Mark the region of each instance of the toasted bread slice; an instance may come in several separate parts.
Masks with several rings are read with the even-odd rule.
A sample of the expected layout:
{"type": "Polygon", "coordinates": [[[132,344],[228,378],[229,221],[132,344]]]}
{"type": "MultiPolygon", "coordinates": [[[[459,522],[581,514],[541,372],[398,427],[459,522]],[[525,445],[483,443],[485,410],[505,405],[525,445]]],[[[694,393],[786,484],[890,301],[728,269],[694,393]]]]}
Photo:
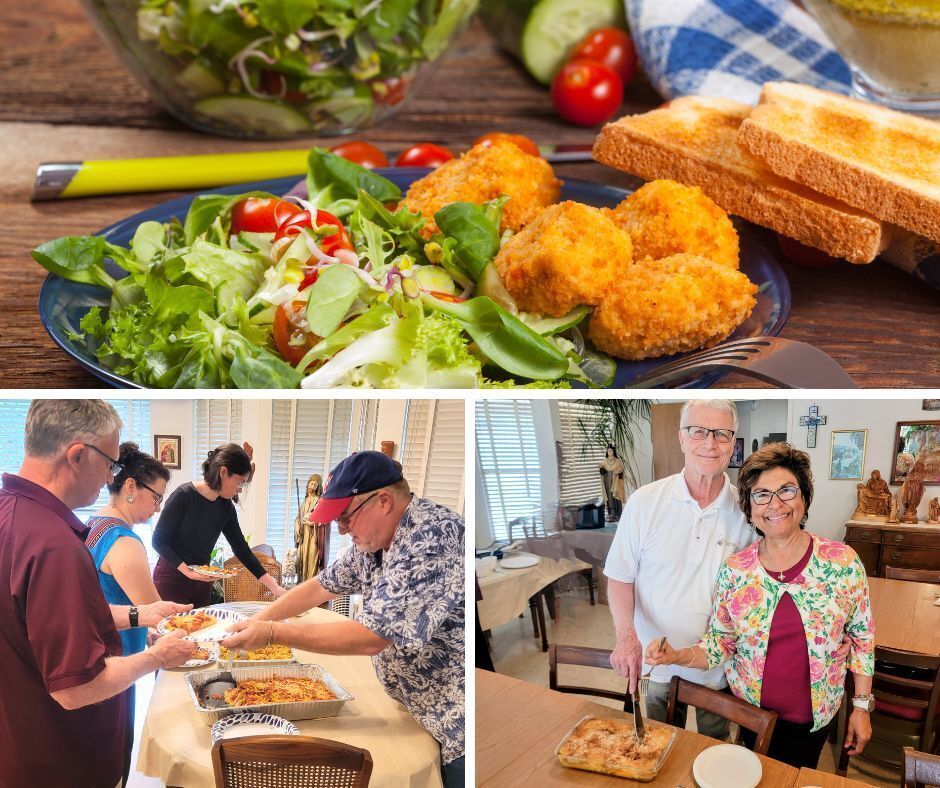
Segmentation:
{"type": "Polygon", "coordinates": [[[727,211],[835,256],[857,263],[870,263],[886,244],[883,223],[868,215],[792,181],[777,176],[762,162],[739,147],[736,141],[739,127],[752,110],[750,106],[729,99],[695,96],[674,99],[668,106],[642,114],[625,117],[604,127],[595,142],[593,156],[597,161],[650,180],[665,178],[700,187],[710,198],[727,211]]]}
{"type": "Polygon", "coordinates": [[[741,125],[738,140],[748,151],[765,161],[776,174],[799,182],[884,220],[940,243],[940,123],[804,85],[789,83],[767,83],[762,90],[759,104],[741,125]]]}

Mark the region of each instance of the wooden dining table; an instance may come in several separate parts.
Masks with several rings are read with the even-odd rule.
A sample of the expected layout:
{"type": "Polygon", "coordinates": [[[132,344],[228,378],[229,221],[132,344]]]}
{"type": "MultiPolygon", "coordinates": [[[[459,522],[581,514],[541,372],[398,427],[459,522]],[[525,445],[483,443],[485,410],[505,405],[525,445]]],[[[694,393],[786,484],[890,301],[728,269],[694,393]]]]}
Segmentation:
{"type": "Polygon", "coordinates": [[[838,775],[804,767],[799,770],[796,780],[793,784],[793,788],[871,788],[870,784],[838,775]]]}
{"type": "Polygon", "coordinates": [[[875,631],[875,641],[877,646],[940,657],[940,605],[936,604],[940,596],[940,585],[873,577],[868,577],[869,587],[875,631]]]}
{"type": "MultiPolygon", "coordinates": [[[[554,749],[581,718],[587,715],[610,717],[630,717],[624,712],[571,695],[559,693],[540,686],[488,671],[476,670],[476,786],[486,787],[583,785],[598,788],[625,788],[639,783],[621,778],[569,769],[559,765],[554,749]]],[[[648,786],[693,786],[692,763],[700,752],[721,742],[690,731],[677,729],[678,737],[660,772],[648,786]]],[[[794,785],[799,770],[759,754],[763,775],[760,788],[789,788],[794,785]]]]}
{"type": "MultiPolygon", "coordinates": [[[[37,307],[38,293],[47,273],[29,257],[32,247],[61,235],[92,234],[116,221],[180,195],[173,193],[122,195],[43,203],[29,202],[36,166],[41,162],[308,147],[335,144],[335,138],[256,142],[225,139],[191,131],[162,110],[103,43],[75,0],[38,0],[28,3],[8,3],[0,19],[0,211],[3,218],[4,242],[0,247],[0,387],[77,388],[103,385],[57,347],[43,329],[37,307]]],[[[792,292],[792,308],[781,335],[814,344],[835,358],[862,387],[940,387],[940,293],[912,276],[879,261],[869,265],[838,264],[821,268],[800,267],[780,256],[771,233],[760,236],[779,260],[792,292]]],[[[569,125],[554,113],[548,89],[534,81],[514,59],[500,50],[479,21],[475,21],[437,66],[435,75],[399,113],[376,128],[356,134],[392,154],[417,141],[433,141],[462,151],[483,133],[496,130],[526,134],[542,144],[592,143],[598,129],[569,125]]],[[[558,176],[633,189],[639,180],[592,162],[556,166],[558,176]]],[[[641,74],[627,87],[621,115],[652,109],[663,101],[641,74]]],[[[721,381],[721,386],[750,387],[766,385],[734,374],[721,381]]]]}

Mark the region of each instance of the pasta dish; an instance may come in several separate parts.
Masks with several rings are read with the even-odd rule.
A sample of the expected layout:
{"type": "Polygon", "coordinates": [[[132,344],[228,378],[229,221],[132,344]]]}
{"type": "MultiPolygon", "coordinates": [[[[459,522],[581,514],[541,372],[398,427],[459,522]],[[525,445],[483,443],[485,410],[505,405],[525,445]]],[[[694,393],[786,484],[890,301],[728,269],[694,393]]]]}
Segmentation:
{"type": "Polygon", "coordinates": [[[336,700],[335,696],[322,680],[302,677],[291,677],[278,676],[267,679],[255,679],[239,682],[236,688],[228,690],[224,693],[224,700],[232,707],[267,704],[330,700],[336,700]]]}
{"type": "MultiPolygon", "coordinates": [[[[289,660],[293,659],[293,653],[290,647],[277,644],[272,644],[257,649],[247,651],[237,650],[233,659],[240,660],[250,660],[254,661],[275,660],[289,660]]],[[[227,660],[229,656],[228,649],[220,646],[219,651],[219,658],[222,660],[227,660]]]]}
{"type": "Polygon", "coordinates": [[[190,634],[214,625],[217,620],[215,617],[202,612],[197,613],[181,615],[173,617],[166,621],[164,627],[169,630],[178,629],[190,634]]]}

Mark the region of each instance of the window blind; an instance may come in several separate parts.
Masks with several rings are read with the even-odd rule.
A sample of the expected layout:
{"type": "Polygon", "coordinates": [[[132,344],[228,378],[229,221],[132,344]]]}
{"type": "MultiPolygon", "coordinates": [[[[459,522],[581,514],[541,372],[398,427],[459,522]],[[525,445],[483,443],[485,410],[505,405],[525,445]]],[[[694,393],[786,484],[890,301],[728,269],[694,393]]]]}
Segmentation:
{"type": "Polygon", "coordinates": [[[415,493],[459,512],[463,512],[465,468],[465,439],[464,404],[462,400],[410,400],[407,407],[402,442],[401,460],[405,477],[415,493]]]}
{"type": "Polygon", "coordinates": [[[242,402],[238,400],[201,399],[194,401],[194,458],[193,479],[202,479],[202,466],[210,451],[224,444],[231,443],[242,445],[242,402]]]}
{"type": "MultiPolygon", "coordinates": [[[[329,471],[352,451],[351,429],[353,404],[352,400],[274,400],[272,404],[272,439],[268,502],[268,519],[266,541],[272,546],[279,561],[283,562],[287,549],[294,546],[294,521],[298,513],[297,490],[299,485],[301,503],[305,495],[306,485],[311,474],[319,473],[325,483],[329,471]]],[[[330,542],[328,562],[334,559],[339,543],[338,532],[334,529],[330,542]]]]}
{"type": "Polygon", "coordinates": [[[527,400],[493,400],[477,402],[475,416],[478,461],[489,511],[494,539],[508,539],[507,523],[514,518],[530,515],[539,510],[541,502],[541,470],[531,403],[527,400]]]}
{"type": "Polygon", "coordinates": [[[557,401],[561,438],[561,455],[559,465],[559,502],[563,505],[578,506],[589,503],[602,496],[599,466],[603,461],[606,453],[604,448],[586,443],[579,421],[584,424],[588,432],[592,431],[593,425],[606,418],[605,412],[593,405],[568,401],[557,401]]]}

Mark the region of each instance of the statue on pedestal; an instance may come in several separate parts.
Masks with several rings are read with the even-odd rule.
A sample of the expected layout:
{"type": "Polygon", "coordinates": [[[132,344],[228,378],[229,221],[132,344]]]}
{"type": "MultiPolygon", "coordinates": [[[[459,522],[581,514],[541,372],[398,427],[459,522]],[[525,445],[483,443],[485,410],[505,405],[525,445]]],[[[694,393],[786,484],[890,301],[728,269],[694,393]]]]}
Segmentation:
{"type": "Polygon", "coordinates": [[[617,455],[616,448],[612,445],[608,445],[605,459],[599,467],[601,476],[603,497],[606,509],[606,521],[618,521],[622,513],[623,504],[627,498],[624,480],[625,468],[623,462],[617,455]]]}
{"type": "Polygon", "coordinates": [[[906,523],[915,524],[919,522],[917,514],[917,510],[924,493],[924,461],[918,457],[901,487],[901,502],[904,508],[900,521],[906,523]]]}
{"type": "Polygon", "coordinates": [[[890,511],[887,522],[893,524],[899,523],[900,503],[900,493],[897,493],[892,496],[890,511]]]}
{"type": "Polygon", "coordinates": [[[884,522],[890,513],[892,496],[887,482],[881,478],[880,470],[873,470],[867,483],[857,485],[857,507],[853,515],[853,519],[859,519],[874,520],[884,522]]]}
{"type": "Polygon", "coordinates": [[[930,499],[928,505],[928,518],[927,522],[930,524],[940,524],[940,498],[936,497],[930,499]]]}
{"type": "Polygon", "coordinates": [[[294,523],[294,543],[298,552],[296,562],[296,576],[299,583],[316,576],[323,567],[323,558],[320,541],[320,532],[317,524],[309,521],[308,517],[316,506],[323,493],[322,477],[318,474],[313,474],[309,477],[306,489],[306,494],[294,523]]]}

